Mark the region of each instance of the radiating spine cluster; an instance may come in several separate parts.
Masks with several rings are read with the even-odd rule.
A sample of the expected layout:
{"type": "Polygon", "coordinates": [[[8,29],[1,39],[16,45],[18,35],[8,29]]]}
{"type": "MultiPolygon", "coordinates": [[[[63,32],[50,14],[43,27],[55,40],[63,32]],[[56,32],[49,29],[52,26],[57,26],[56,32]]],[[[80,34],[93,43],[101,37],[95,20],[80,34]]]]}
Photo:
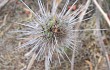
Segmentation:
{"type": "MultiPolygon", "coordinates": [[[[40,13],[36,12],[34,12],[21,0],[22,3],[32,12],[36,19],[33,19],[33,22],[25,23],[27,24],[22,23],[21,25],[26,26],[26,30],[24,27],[24,30],[19,30],[15,32],[20,32],[22,33],[21,37],[27,36],[25,37],[31,36],[31,39],[25,43],[21,46],[18,48],[23,48],[28,46],[29,45],[33,45],[32,48],[26,55],[30,56],[33,52],[34,53],[34,57],[33,55],[32,60],[39,60],[43,58],[44,58],[45,62],[45,70],[49,70],[50,68],[50,62],[52,62],[53,55],[56,54],[59,62],[59,64],[61,59],[65,59],[64,56],[65,55],[71,63],[71,61],[65,49],[65,48],[70,50],[71,51],[75,51],[77,50],[73,48],[77,48],[77,44],[74,42],[76,42],[74,30],[74,25],[79,22],[79,18],[78,15],[84,10],[84,6],[80,6],[79,8],[74,11],[71,11],[73,6],[77,3],[78,0],[75,1],[69,10],[67,10],[67,6],[68,6],[70,0],[67,0],[65,4],[60,13],[57,13],[58,7],[60,4],[62,0],[52,0],[52,8],[45,8],[44,4],[40,1],[42,0],[37,0],[38,2],[40,13]]],[[[28,70],[32,64],[32,61],[31,61],[28,66],[27,69],[28,70]]]]}

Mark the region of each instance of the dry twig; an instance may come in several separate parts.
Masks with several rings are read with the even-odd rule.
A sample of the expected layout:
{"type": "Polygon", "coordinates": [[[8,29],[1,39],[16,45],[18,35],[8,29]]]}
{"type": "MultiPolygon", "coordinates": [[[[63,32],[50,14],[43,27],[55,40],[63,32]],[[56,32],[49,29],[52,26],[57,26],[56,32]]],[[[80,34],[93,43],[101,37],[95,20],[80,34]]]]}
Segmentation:
{"type": "Polygon", "coordinates": [[[0,29],[4,26],[6,25],[7,16],[9,15],[5,15],[3,21],[2,25],[0,25],[0,29]]]}
{"type": "MultiPolygon", "coordinates": [[[[91,2],[91,0],[87,0],[87,1],[84,7],[84,10],[79,17],[80,17],[79,20],[80,21],[77,25],[75,29],[78,30],[79,30],[80,26],[81,23],[88,8],[91,2]]],[[[72,60],[71,65],[71,70],[74,70],[74,61],[75,53],[74,55],[75,51],[73,51],[72,59],[71,62],[72,60]]],[[[76,31],[75,34],[75,40],[77,40],[78,33],[76,31]]],[[[77,44],[76,41],[75,44],[77,44]]],[[[75,49],[74,48],[74,50],[75,50],[75,49]]]]}
{"type": "Polygon", "coordinates": [[[86,60],[85,62],[89,65],[90,69],[91,70],[93,70],[92,63],[90,61],[86,60]]]}
{"type": "MultiPolygon", "coordinates": [[[[96,35],[99,46],[99,48],[100,46],[102,50],[106,59],[107,64],[108,66],[108,70],[110,70],[110,64],[109,60],[108,53],[105,47],[106,47],[103,41],[101,31],[96,31],[96,34],[94,35],[96,35]]],[[[99,19],[100,16],[98,10],[96,10],[96,15],[97,13],[96,18],[97,18],[96,21],[96,28],[100,29],[100,17],[99,19]]]]}
{"type": "Polygon", "coordinates": [[[0,10],[6,3],[10,0],[0,0],[0,10]]]}
{"type": "Polygon", "coordinates": [[[32,57],[26,70],[30,70],[36,58],[36,53],[34,53],[32,57]]]}
{"type": "Polygon", "coordinates": [[[102,14],[105,19],[107,22],[110,27],[110,21],[107,15],[100,6],[96,0],[93,0],[94,3],[102,14]]]}

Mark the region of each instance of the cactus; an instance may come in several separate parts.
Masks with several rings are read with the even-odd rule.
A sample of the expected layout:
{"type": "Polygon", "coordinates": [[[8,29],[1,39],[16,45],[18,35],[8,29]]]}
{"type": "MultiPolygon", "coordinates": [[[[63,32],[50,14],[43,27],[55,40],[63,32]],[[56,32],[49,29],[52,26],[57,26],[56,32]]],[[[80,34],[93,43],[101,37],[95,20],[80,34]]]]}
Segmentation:
{"type": "MultiPolygon", "coordinates": [[[[60,60],[65,58],[65,56],[67,57],[71,64],[71,61],[67,53],[67,49],[71,51],[72,52],[74,51],[73,55],[74,53],[75,55],[78,48],[78,47],[77,43],[79,42],[76,38],[75,32],[74,29],[75,29],[74,26],[78,23],[82,21],[80,20],[79,22],[79,16],[81,12],[85,10],[84,7],[85,6],[81,6],[74,11],[72,11],[72,7],[79,1],[77,0],[76,0],[70,8],[71,9],[67,10],[69,2],[69,0],[67,0],[65,4],[60,13],[57,13],[58,7],[60,4],[62,0],[52,0],[52,7],[49,11],[49,7],[48,10],[41,1],[42,0],[38,0],[38,3],[40,12],[35,12],[28,7],[22,0],[20,0],[30,11],[35,16],[35,20],[34,18],[33,21],[30,22],[25,24],[24,23],[20,24],[27,27],[25,28],[17,31],[15,32],[20,32],[22,33],[20,37],[20,38],[24,38],[26,35],[26,37],[31,36],[32,39],[31,39],[25,43],[18,47],[19,48],[26,48],[30,45],[34,45],[30,48],[32,48],[27,54],[26,52],[26,56],[31,56],[32,53],[34,53],[34,55],[27,68],[27,70],[31,69],[30,68],[33,63],[34,60],[40,61],[43,57],[45,61],[45,70],[49,70],[50,68],[50,64],[53,60],[53,57],[55,53],[59,62],[60,65],[60,60]]],[[[80,42],[79,44],[81,44],[80,42]]]]}

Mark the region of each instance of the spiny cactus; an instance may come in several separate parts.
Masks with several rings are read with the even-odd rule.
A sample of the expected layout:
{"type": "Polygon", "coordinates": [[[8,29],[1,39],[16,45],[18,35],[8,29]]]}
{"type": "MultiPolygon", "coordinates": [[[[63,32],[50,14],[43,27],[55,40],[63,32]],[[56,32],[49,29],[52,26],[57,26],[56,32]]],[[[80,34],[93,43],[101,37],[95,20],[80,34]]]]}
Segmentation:
{"type": "MultiPolygon", "coordinates": [[[[45,62],[45,70],[49,70],[50,68],[50,64],[53,60],[53,57],[55,53],[60,64],[60,59],[65,59],[64,56],[66,56],[70,62],[71,64],[71,61],[68,55],[67,54],[67,50],[68,48],[71,52],[74,51],[73,55],[74,54],[75,54],[78,47],[77,42],[78,42],[76,38],[75,31],[78,31],[73,29],[76,29],[74,28],[77,23],[81,22],[80,17],[77,16],[83,13],[81,12],[85,10],[84,6],[79,6],[79,8],[74,11],[71,11],[73,6],[77,3],[78,0],[76,0],[70,8],[71,9],[67,10],[67,7],[70,1],[71,0],[67,0],[63,7],[61,12],[59,13],[57,13],[58,7],[60,4],[62,0],[53,0],[49,2],[52,2],[52,7],[49,7],[48,2],[47,3],[47,9],[45,6],[41,1],[42,0],[36,0],[38,1],[39,9],[41,11],[37,12],[33,12],[22,0],[20,0],[33,14],[35,17],[36,18],[32,20],[34,21],[24,24],[25,23],[20,24],[27,27],[22,30],[18,30],[14,32],[18,32],[23,33],[20,36],[20,38],[26,39],[24,38],[25,36],[29,38],[29,36],[31,36],[31,40],[30,38],[26,43],[22,44],[23,45],[18,47],[21,48],[25,48],[29,46],[29,45],[33,45],[31,50],[27,53],[26,52],[26,56],[31,56],[31,54],[33,54],[32,58],[27,68],[27,70],[29,70],[30,69],[32,64],[35,59],[38,61],[44,58],[45,62]]],[[[86,20],[89,18],[85,19],[86,20]]]]}

